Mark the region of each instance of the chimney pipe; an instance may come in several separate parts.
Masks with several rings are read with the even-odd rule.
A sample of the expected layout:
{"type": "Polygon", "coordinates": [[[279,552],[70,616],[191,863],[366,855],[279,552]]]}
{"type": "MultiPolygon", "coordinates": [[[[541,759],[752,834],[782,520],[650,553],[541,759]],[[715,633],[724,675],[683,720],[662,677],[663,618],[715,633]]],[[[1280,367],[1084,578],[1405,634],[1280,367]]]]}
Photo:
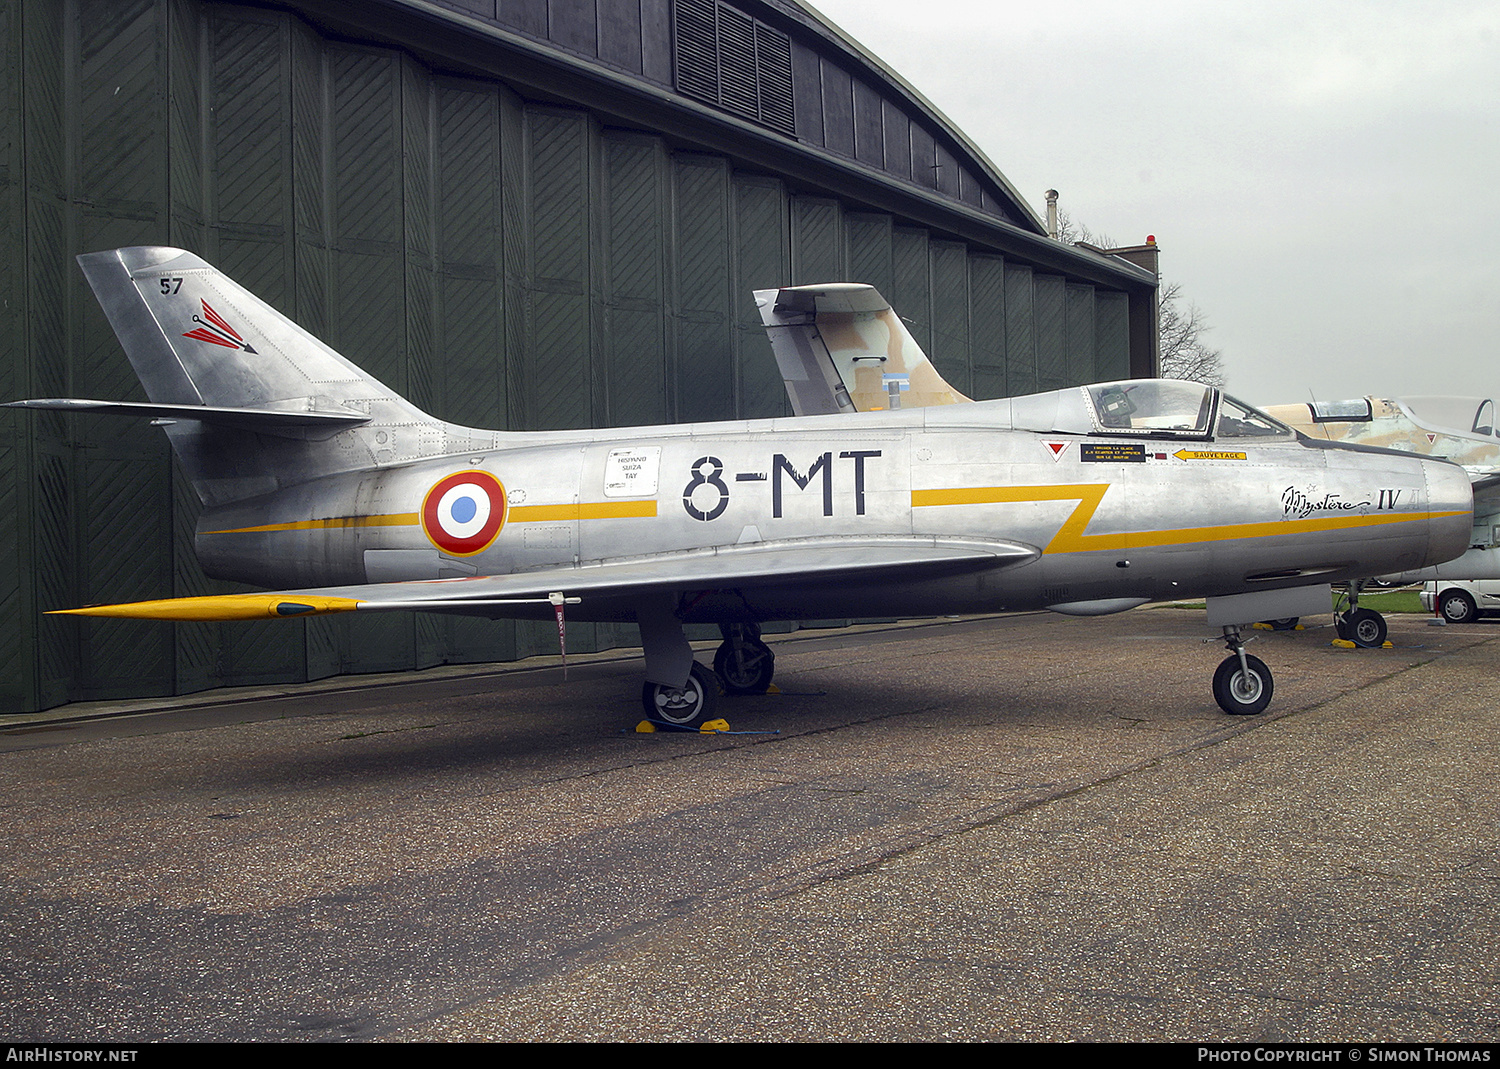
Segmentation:
{"type": "Polygon", "coordinates": [[[1047,228],[1048,236],[1054,240],[1058,240],[1058,211],[1057,207],[1058,193],[1055,189],[1049,189],[1045,193],[1047,208],[1047,228]]]}

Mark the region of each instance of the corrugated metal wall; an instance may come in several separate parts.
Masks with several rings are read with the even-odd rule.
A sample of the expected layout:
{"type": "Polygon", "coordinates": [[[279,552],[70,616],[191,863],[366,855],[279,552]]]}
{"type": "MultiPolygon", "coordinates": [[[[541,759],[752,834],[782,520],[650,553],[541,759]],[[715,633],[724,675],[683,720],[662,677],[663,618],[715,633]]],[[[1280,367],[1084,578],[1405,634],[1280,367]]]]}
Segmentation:
{"type": "MultiPolygon", "coordinates": [[[[396,51],[325,39],[292,14],[193,0],[0,0],[0,332],[0,396],[145,397],[72,259],[79,252],[136,244],[173,244],[196,250],[379,377],[442,417],[476,426],[537,429],[782,415],[786,399],[749,292],[755,287],[853,278],[880,286],[954,385],[988,397],[1123,375],[1128,365],[1126,296],[1083,287],[829,198],[792,194],[773,176],[739,173],[721,156],[680,151],[649,134],[602,128],[588,112],[528,103],[500,84],[445,76],[396,51]]],[[[0,414],[0,709],[35,709],[77,699],[154,694],[519,656],[556,649],[550,627],[425,616],[191,625],[42,618],[46,608],[228,590],[204,578],[190,548],[198,507],[158,431],[143,423],[45,413],[0,414]]],[[[576,650],[633,641],[631,627],[574,625],[568,637],[576,650]]]]}

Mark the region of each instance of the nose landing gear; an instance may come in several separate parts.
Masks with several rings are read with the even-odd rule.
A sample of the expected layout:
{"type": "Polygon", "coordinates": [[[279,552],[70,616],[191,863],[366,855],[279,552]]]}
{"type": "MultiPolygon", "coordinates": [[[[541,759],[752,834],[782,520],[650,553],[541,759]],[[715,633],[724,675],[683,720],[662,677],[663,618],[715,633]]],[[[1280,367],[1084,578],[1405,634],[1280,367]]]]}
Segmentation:
{"type": "Polygon", "coordinates": [[[1261,659],[1246,654],[1238,625],[1228,625],[1223,627],[1226,648],[1231,653],[1219,666],[1214,675],[1213,688],[1215,698],[1222,710],[1231,715],[1254,715],[1263,712],[1268,706],[1273,695],[1274,683],[1270,670],[1261,659]]]}

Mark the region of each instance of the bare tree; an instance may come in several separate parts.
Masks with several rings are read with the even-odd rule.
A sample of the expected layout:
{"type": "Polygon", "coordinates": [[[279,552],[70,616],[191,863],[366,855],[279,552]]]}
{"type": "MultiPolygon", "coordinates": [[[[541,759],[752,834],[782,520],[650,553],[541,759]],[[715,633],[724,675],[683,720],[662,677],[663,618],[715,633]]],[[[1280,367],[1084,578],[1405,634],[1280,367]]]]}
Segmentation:
{"type": "Polygon", "coordinates": [[[1190,302],[1183,309],[1179,284],[1174,282],[1163,287],[1158,294],[1158,325],[1160,349],[1160,373],[1162,377],[1195,381],[1212,386],[1223,387],[1225,378],[1221,351],[1205,345],[1202,336],[1210,328],[1196,304],[1190,302]]]}
{"type": "MultiPolygon", "coordinates": [[[[1162,377],[1194,381],[1222,388],[1225,377],[1221,351],[1207,346],[1201,336],[1211,328],[1195,303],[1187,302],[1185,309],[1179,283],[1173,282],[1158,289],[1158,330],[1160,345],[1160,373],[1162,377]]],[[[1087,226],[1073,221],[1066,211],[1058,211],[1058,236],[1060,241],[1106,250],[1116,246],[1108,236],[1093,234],[1087,226]]]]}
{"type": "Polygon", "coordinates": [[[1106,235],[1093,233],[1086,225],[1074,221],[1066,210],[1058,209],[1058,241],[1069,244],[1084,244],[1098,248],[1108,248],[1114,246],[1113,240],[1106,235]]]}

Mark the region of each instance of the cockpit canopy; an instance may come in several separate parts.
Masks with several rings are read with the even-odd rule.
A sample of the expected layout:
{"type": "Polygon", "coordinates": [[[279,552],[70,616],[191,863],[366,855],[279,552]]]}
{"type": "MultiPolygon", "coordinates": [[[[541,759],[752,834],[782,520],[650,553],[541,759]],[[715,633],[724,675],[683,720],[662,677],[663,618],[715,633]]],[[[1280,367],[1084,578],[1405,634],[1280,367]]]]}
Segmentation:
{"type": "Polygon", "coordinates": [[[1418,396],[1388,399],[1370,397],[1341,401],[1311,401],[1307,406],[1314,424],[1337,423],[1366,423],[1393,417],[1399,412],[1421,429],[1459,437],[1500,437],[1494,400],[1469,397],[1437,396],[1418,396]]]}
{"type": "Polygon", "coordinates": [[[1082,388],[1091,404],[1095,427],[1108,433],[1144,433],[1163,432],[1203,437],[1209,433],[1217,395],[1216,389],[1191,382],[1171,380],[1148,381],[1107,383],[1082,388]]]}
{"type": "Polygon", "coordinates": [[[1117,435],[1175,439],[1262,438],[1294,438],[1294,432],[1276,420],[1210,386],[1181,380],[1149,379],[1104,383],[1011,399],[1013,427],[1046,433],[1092,435],[1117,435]]]}
{"type": "Polygon", "coordinates": [[[1449,434],[1489,436],[1496,433],[1495,406],[1493,400],[1459,397],[1443,397],[1423,396],[1394,399],[1393,403],[1398,406],[1420,427],[1449,434]]]}

